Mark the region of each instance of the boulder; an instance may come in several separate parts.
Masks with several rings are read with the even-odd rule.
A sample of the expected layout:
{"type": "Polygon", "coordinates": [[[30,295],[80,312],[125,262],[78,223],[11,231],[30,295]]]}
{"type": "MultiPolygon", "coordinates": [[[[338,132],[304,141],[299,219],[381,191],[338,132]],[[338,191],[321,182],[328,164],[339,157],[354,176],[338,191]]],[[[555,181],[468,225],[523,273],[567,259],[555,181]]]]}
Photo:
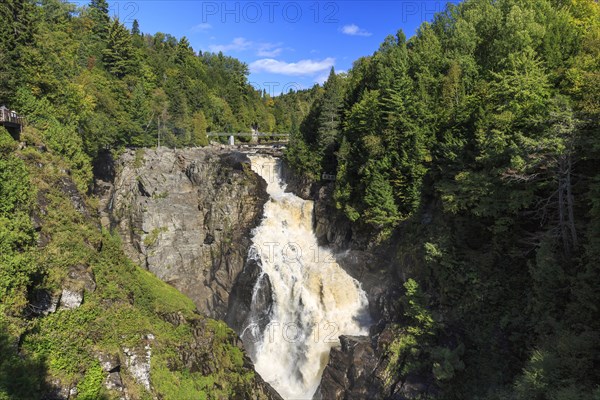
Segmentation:
{"type": "Polygon", "coordinates": [[[82,304],[83,300],[83,290],[72,290],[67,288],[63,288],[62,293],[60,299],[60,309],[73,309],[78,307],[82,304]]]}
{"type": "Polygon", "coordinates": [[[57,310],[61,295],[54,294],[46,290],[35,290],[31,296],[32,298],[29,304],[29,308],[32,313],[39,316],[44,315],[44,316],[54,312],[57,310]]]}

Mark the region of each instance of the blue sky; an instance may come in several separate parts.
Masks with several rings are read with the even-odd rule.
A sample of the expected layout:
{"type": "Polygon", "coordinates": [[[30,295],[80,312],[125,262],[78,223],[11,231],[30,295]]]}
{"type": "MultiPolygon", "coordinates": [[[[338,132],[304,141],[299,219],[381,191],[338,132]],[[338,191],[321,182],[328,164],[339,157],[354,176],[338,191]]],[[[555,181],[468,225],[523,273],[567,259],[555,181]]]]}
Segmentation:
{"type": "Polygon", "coordinates": [[[250,66],[249,81],[256,87],[275,95],[283,90],[305,88],[324,81],[332,65],[338,72],[350,70],[353,60],[374,53],[386,36],[402,28],[408,37],[412,36],[422,22],[433,18],[434,13],[444,9],[446,1],[270,1],[139,0],[135,1],[114,1],[110,2],[111,14],[117,16],[130,27],[133,19],[138,19],[142,33],[165,32],[179,38],[186,35],[195,50],[219,52],[238,58],[250,66]]]}

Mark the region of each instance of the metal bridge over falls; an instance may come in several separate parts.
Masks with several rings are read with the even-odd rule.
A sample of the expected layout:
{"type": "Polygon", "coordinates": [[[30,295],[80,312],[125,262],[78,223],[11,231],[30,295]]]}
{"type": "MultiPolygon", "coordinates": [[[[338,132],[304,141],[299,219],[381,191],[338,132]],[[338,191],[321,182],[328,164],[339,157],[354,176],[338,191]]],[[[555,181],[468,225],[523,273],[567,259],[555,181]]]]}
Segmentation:
{"type": "Polygon", "coordinates": [[[224,133],[214,132],[210,132],[206,134],[208,138],[215,137],[227,137],[230,139],[228,141],[230,145],[235,145],[235,137],[241,137],[250,138],[252,142],[260,139],[286,141],[289,139],[289,133],[274,133],[252,132],[224,133]]]}
{"type": "Polygon", "coordinates": [[[210,132],[206,134],[209,137],[230,137],[228,136],[246,137],[289,137],[290,133],[243,133],[245,132],[239,133],[216,133],[210,132]]]}

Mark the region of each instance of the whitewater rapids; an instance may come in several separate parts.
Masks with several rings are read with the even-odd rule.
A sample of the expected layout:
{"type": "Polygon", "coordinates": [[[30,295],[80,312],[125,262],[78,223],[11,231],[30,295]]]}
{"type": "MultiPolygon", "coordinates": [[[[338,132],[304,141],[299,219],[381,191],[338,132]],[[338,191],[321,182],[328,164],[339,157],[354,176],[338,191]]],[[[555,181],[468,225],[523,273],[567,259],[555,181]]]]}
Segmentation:
{"type": "MultiPolygon", "coordinates": [[[[280,160],[268,156],[250,155],[252,169],[266,180],[270,198],[265,205],[263,221],[253,232],[253,243],[248,256],[259,264],[271,282],[272,304],[268,325],[260,327],[251,316],[249,325],[245,327],[241,335],[244,341],[252,340],[250,347],[256,371],[286,399],[311,399],[318,386],[332,346],[339,345],[339,335],[367,335],[369,321],[368,300],[358,281],[349,276],[337,263],[333,254],[327,249],[319,247],[312,228],[313,202],[305,200],[285,191],[285,184],[281,179],[280,160]]],[[[257,294],[265,280],[258,278],[253,294],[257,294]]]]}

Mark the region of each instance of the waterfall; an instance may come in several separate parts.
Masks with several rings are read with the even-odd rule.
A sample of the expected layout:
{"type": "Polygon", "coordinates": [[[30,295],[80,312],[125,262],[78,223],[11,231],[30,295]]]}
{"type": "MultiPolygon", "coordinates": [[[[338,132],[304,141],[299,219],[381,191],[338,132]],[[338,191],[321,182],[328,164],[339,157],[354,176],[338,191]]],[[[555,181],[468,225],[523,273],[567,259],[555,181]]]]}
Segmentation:
{"type": "Polygon", "coordinates": [[[369,322],[367,298],[358,281],[349,276],[336,262],[333,254],[327,249],[319,247],[312,226],[313,203],[286,192],[280,173],[280,160],[272,157],[252,155],[251,160],[253,170],[265,179],[270,200],[265,204],[263,221],[253,232],[253,243],[248,258],[258,263],[263,270],[254,287],[252,303],[264,283],[266,275],[270,281],[272,294],[272,307],[270,311],[268,325],[256,319],[265,317],[251,304],[250,323],[244,327],[241,336],[249,349],[257,372],[286,399],[311,399],[319,384],[331,347],[339,344],[339,335],[366,335],[369,322]]]}

